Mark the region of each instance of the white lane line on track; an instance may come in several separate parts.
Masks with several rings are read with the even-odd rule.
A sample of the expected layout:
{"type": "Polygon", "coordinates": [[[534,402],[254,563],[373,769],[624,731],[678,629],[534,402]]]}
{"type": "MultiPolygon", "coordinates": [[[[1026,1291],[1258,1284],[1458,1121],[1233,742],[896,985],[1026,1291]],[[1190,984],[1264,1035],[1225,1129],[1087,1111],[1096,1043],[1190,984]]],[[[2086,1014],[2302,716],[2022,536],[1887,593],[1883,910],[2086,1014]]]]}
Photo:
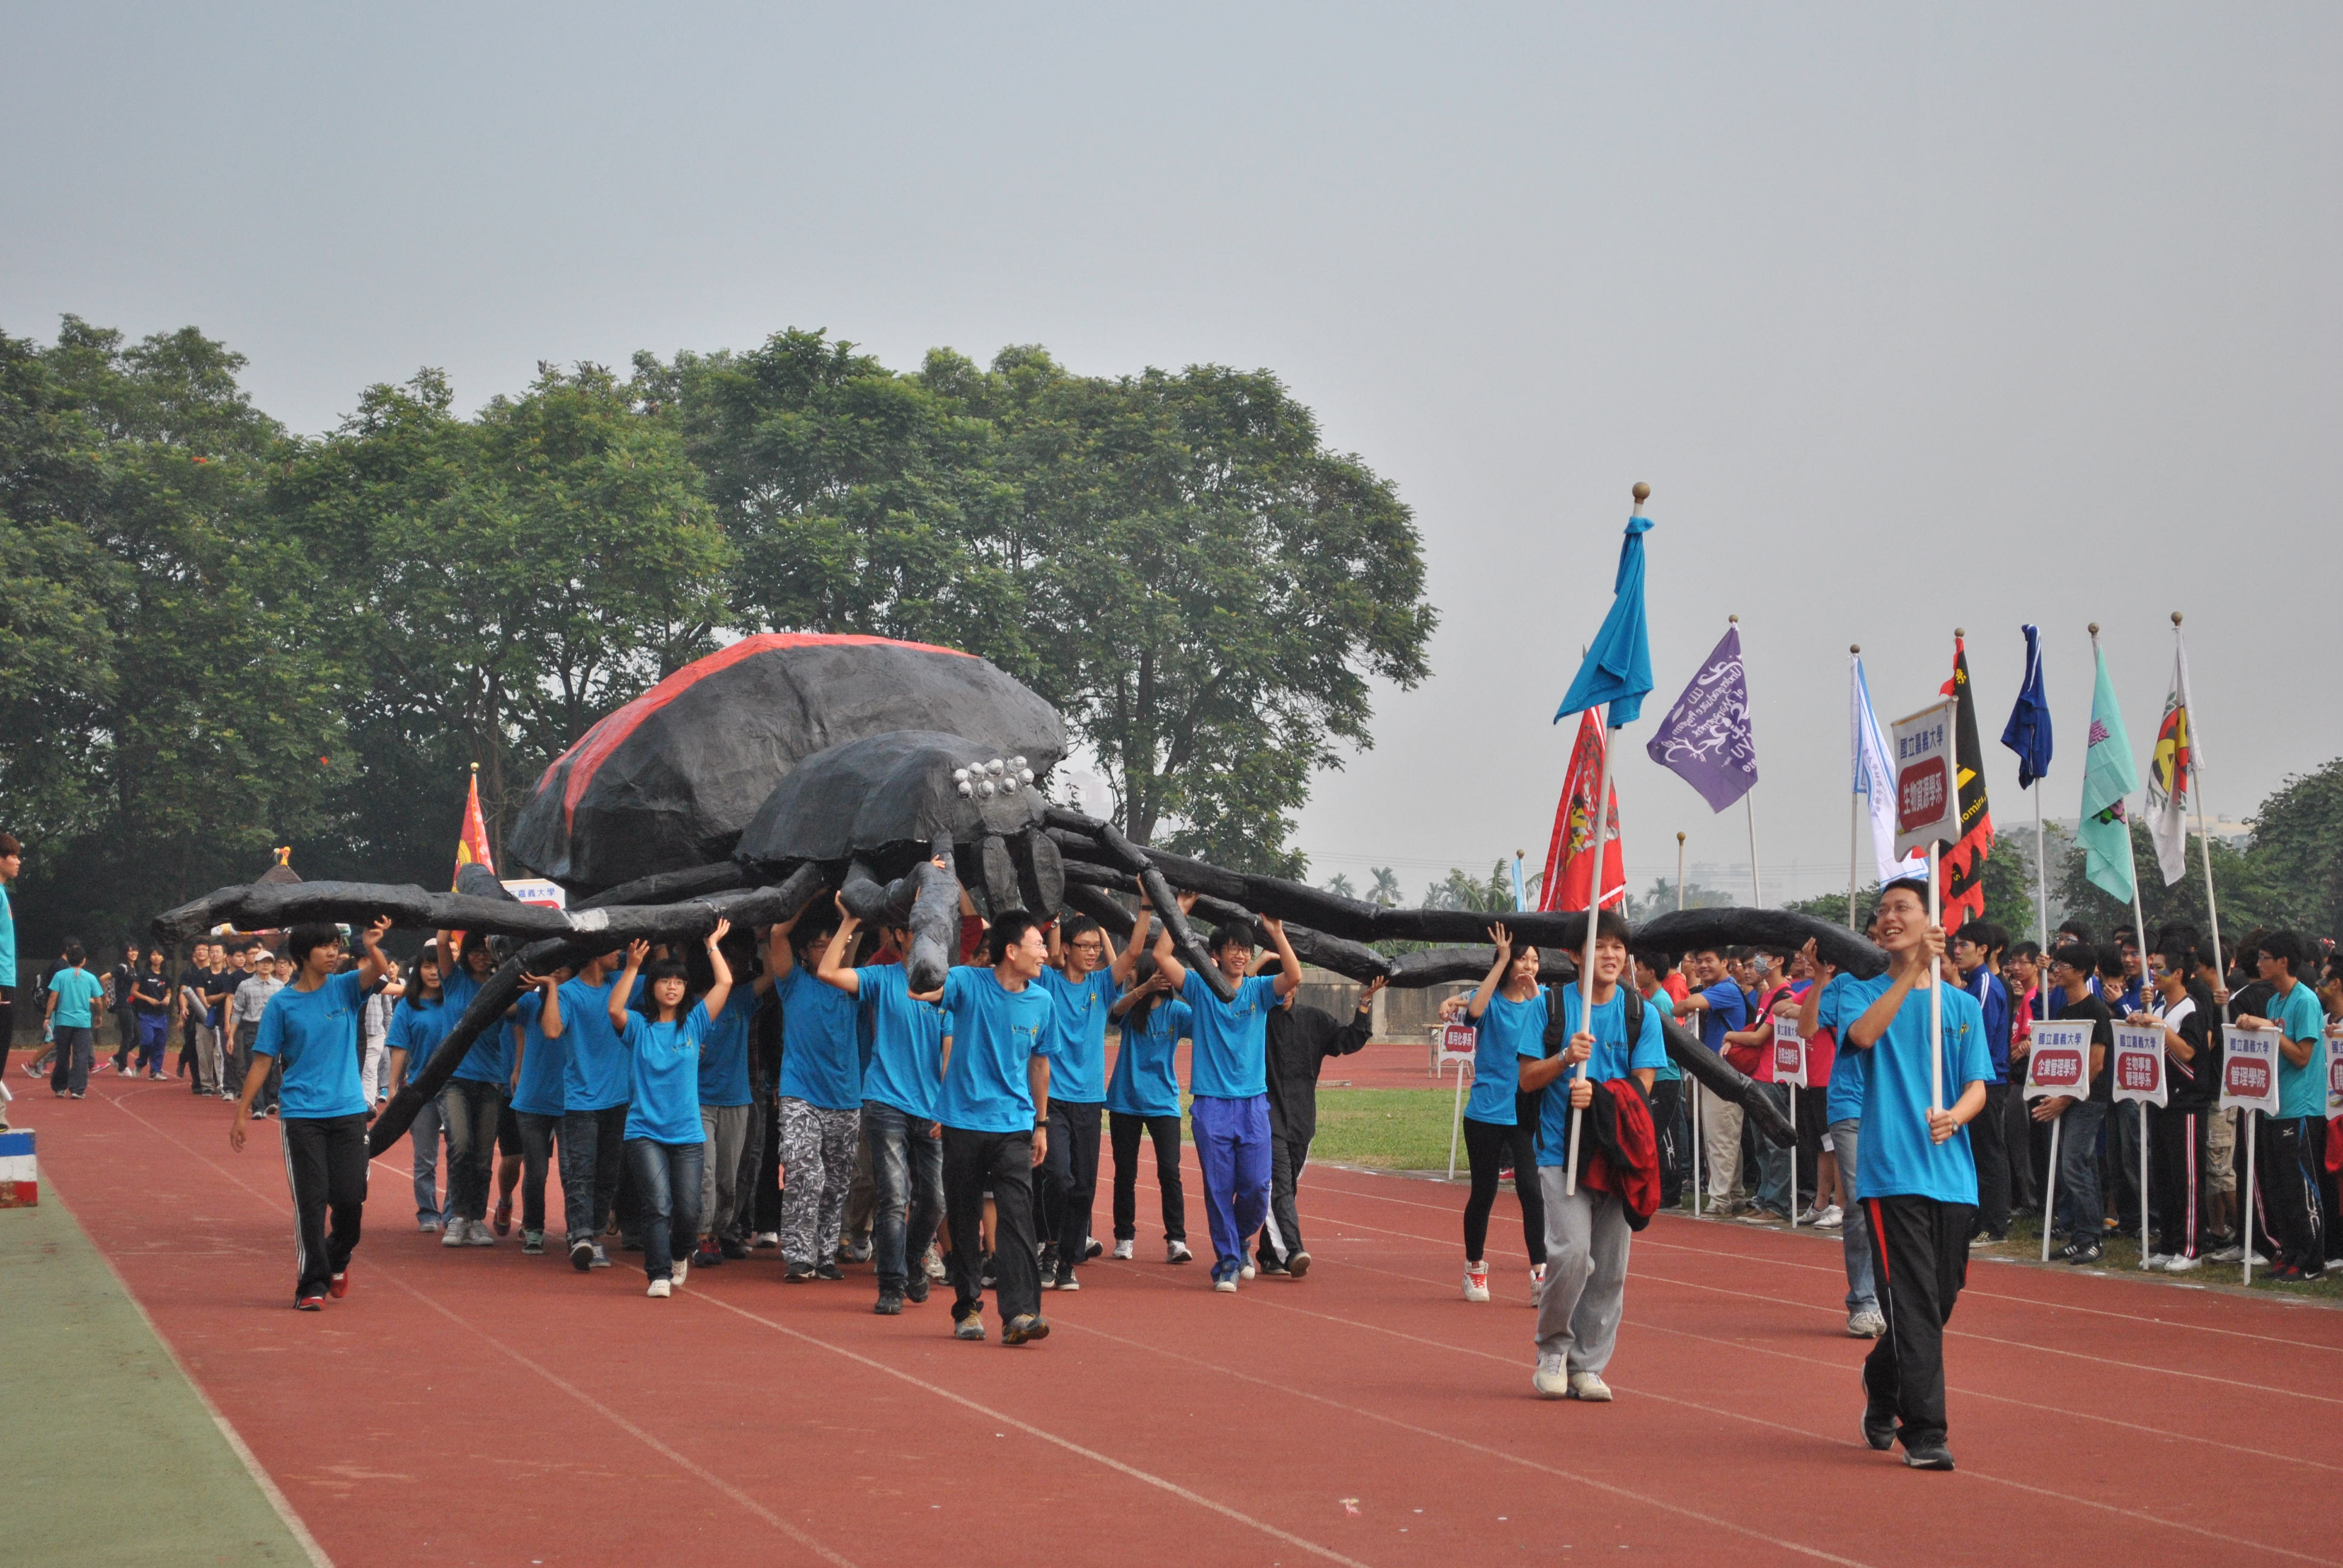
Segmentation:
{"type": "MultiPolygon", "coordinates": [[[[802,1546],[836,1568],[858,1568],[857,1564],[797,1526],[771,1513],[748,1493],[679,1452],[556,1374],[475,1326],[424,1292],[401,1278],[396,1268],[377,1266],[377,1275],[468,1332],[476,1338],[530,1371],[802,1546]]],[[[246,1191],[264,1205],[289,1217],[291,1204],[252,1186],[238,1175],[125,1106],[118,1109],[246,1191]]]]}
{"type": "Polygon", "coordinates": [[[1323,1559],[1351,1568],[1366,1568],[1365,1564],[1306,1538],[1297,1535],[1161,1476],[1156,1475],[870,1357],[860,1354],[716,1297],[693,1292],[685,1298],[729,1312],[802,1343],[827,1352],[1022,1432],[1323,1559]]]}
{"type": "MultiPolygon", "coordinates": [[[[1954,1473],[2046,1498],[2063,1500],[2125,1518],[2193,1533],[2227,1545],[2247,1547],[2280,1556],[2332,1567],[2339,1560],[2317,1557],[2291,1549],[2245,1539],[2235,1534],[2159,1515],[2140,1508],[2117,1505],[2034,1485],[1966,1466],[1954,1473]]],[[[1835,1447],[1864,1452],[1853,1439],[1835,1438],[1826,1433],[1696,1402],[1658,1393],[1649,1389],[1620,1384],[1622,1391],[1696,1411],[1819,1442],[1835,1447]]],[[[1434,1349],[1519,1366],[1518,1361],[1473,1347],[1457,1345],[1281,1302],[1271,1302],[1255,1295],[1250,1299],[1262,1307],[1312,1318],[1384,1335],[1434,1349]]],[[[1776,1543],[1811,1555],[1829,1556],[1825,1553],[1787,1542],[1776,1543]]],[[[1176,1289],[1172,1281],[1147,1280],[1145,1276],[1136,1276],[1148,1283],[1176,1289]]],[[[1639,1499],[1676,1512],[1690,1513],[1655,1499],[1639,1499]]],[[[1362,1410],[1360,1414],[1402,1425],[1406,1423],[1362,1410]]],[[[1283,1391],[1332,1404],[1336,1402],[1296,1390],[1283,1391]]],[[[1755,1535],[1756,1532],[1719,1520],[1725,1527],[1755,1535]]],[[[1585,1484],[1602,1485],[1582,1474],[1572,1477],[1585,1484]]],[[[1242,1372],[1227,1372],[1227,1375],[1257,1382],[1242,1372]]],[[[1135,1341],[1125,1341],[1144,1349],[1158,1348],[1135,1341]]],[[[1460,1439],[1448,1439],[1471,1448],[1479,1446],[1460,1439]]],[[[1190,1359],[1169,1351],[1160,1352],[1184,1360],[1190,1359]]],[[[1423,1429],[1427,1436],[1445,1437],[1427,1429],[1423,1429]]],[[[1513,1459],[1500,1451],[1493,1451],[1501,1458],[1513,1459]]],[[[1841,1563],[1847,1559],[1831,1558],[1841,1563]]],[[[1637,1494],[1622,1493],[1633,1498],[1637,1494]]]]}

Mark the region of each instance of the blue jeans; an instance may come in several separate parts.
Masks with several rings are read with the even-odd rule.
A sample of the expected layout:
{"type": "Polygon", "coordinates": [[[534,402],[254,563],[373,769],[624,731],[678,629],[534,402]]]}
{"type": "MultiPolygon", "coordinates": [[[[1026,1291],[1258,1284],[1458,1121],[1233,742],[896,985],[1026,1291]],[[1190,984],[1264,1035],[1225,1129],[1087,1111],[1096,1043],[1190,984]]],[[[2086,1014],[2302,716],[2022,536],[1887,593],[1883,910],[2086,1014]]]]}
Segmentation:
{"type": "Polygon", "coordinates": [[[2108,1105],[2086,1100],[2070,1104],[2059,1118],[2058,1222],[2073,1241],[2098,1242],[2104,1235],[2104,1204],[2098,1176],[2099,1141],[2108,1105]]]}
{"type": "Polygon", "coordinates": [[[1848,1313],[1878,1309],[1867,1218],[1855,1194],[1859,1191],[1857,1161],[1861,1123],[1857,1117],[1830,1122],[1829,1131],[1840,1174],[1840,1182],[1850,1197],[1843,1211],[1842,1235],[1845,1267],[1849,1287],[1845,1301],[1848,1313]]]}
{"type": "Polygon", "coordinates": [[[865,1101],[862,1110],[862,1136],[870,1147],[874,1184],[874,1258],[880,1291],[903,1292],[909,1281],[909,1241],[918,1241],[921,1254],[935,1236],[943,1211],[943,1146],[940,1138],[930,1135],[936,1123],[880,1101],[865,1101]]]}
{"type": "MultiPolygon", "coordinates": [[[[1760,1179],[1755,1199],[1756,1206],[1786,1220],[1790,1217],[1791,1186],[1795,1157],[1795,1148],[1778,1146],[1754,1130],[1760,1179]]],[[[1767,1082],[1760,1085],[1761,1091],[1772,1100],[1786,1119],[1790,1110],[1791,1085],[1767,1082]]]]}
{"type": "Polygon", "coordinates": [[[448,1151],[447,1211],[451,1216],[480,1222],[486,1218],[498,1128],[506,1098],[501,1083],[459,1078],[449,1081],[441,1097],[448,1151]]]}
{"type": "Polygon", "coordinates": [[[1260,1230],[1269,1210],[1272,1162],[1267,1095],[1244,1099],[1196,1096],[1191,1102],[1192,1124],[1202,1177],[1210,1231],[1216,1256],[1214,1279],[1242,1266],[1246,1238],[1260,1230]]]}
{"type": "Polygon", "coordinates": [[[439,1225],[446,1216],[437,1182],[444,1120],[441,1109],[441,1098],[436,1096],[420,1106],[409,1129],[414,1191],[418,1224],[439,1225]]]}
{"type": "Polygon", "coordinates": [[[644,1267],[649,1280],[671,1279],[673,1237],[698,1238],[705,1145],[701,1143],[673,1144],[640,1138],[625,1140],[624,1155],[634,1179],[644,1246],[644,1267]]]}

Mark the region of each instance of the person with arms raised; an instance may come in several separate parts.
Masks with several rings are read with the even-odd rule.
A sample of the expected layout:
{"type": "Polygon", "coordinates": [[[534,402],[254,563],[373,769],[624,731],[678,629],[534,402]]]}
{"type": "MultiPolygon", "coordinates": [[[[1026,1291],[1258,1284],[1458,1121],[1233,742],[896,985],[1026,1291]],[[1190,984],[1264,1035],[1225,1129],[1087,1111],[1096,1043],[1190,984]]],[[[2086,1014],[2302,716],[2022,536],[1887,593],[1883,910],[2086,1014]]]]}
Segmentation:
{"type": "Polygon", "coordinates": [[[1546,1019],[1546,989],[1538,983],[1540,950],[1526,942],[1516,945],[1509,929],[1500,922],[1488,928],[1494,952],[1491,969],[1461,1009],[1476,1030],[1471,1095],[1463,1111],[1462,1130],[1470,1171],[1470,1186],[1463,1217],[1464,1251],[1463,1294],[1467,1302],[1491,1300],[1484,1253],[1489,1221],[1500,1188],[1501,1167],[1511,1166],[1520,1206],[1534,1298],[1542,1287],[1547,1262],[1546,1223],[1536,1152],[1537,1125],[1545,1094],[1523,1091],[1517,1081],[1520,1057],[1538,1055],[1546,1019]]]}
{"type": "Polygon", "coordinates": [[[698,1091],[700,1050],[714,1016],[721,1013],[732,990],[732,974],[719,946],[730,929],[729,920],[719,918],[704,941],[713,980],[703,999],[690,1000],[687,970],[679,960],[661,959],[648,964],[651,944],[639,939],[629,944],[625,970],[608,995],[605,1016],[623,1040],[629,1059],[630,1091],[623,1148],[638,1196],[649,1298],[665,1299],[689,1277],[690,1239],[697,1237],[705,1142],[698,1091]],[[639,1011],[626,1003],[639,973],[643,981],[639,1011]]]}

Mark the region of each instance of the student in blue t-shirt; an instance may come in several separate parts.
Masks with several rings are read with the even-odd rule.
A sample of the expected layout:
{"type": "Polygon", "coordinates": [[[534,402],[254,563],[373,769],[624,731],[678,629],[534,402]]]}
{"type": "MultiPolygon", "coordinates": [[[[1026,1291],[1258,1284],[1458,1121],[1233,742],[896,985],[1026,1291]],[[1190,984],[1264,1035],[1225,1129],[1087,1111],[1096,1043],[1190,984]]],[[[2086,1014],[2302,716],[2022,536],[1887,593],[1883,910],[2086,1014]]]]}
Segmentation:
{"type": "Polygon", "coordinates": [[[96,1018],[105,1010],[103,985],[86,968],[86,954],[78,940],[66,947],[64,965],[50,978],[45,1012],[55,1052],[55,1068],[51,1084],[58,1098],[83,1099],[93,1066],[96,1018]]]}
{"type": "MultiPolygon", "coordinates": [[[[619,1203],[627,1111],[631,1093],[631,1063],[623,1036],[610,1021],[618,961],[615,952],[588,957],[573,978],[558,988],[567,1059],[562,1078],[563,1118],[557,1155],[565,1198],[566,1242],[573,1268],[579,1271],[611,1266],[599,1240],[618,1208],[623,1236],[638,1229],[632,1193],[622,1209],[619,1203]]],[[[639,1000],[640,978],[617,994],[630,1004],[639,1000]]]]}
{"type": "Polygon", "coordinates": [[[1046,1337],[1050,1327],[1038,1310],[1040,1290],[1032,1218],[1032,1171],[1046,1160],[1053,1012],[1051,999],[1037,984],[1049,952],[1038,924],[1021,910],[997,916],[986,935],[990,967],[961,966],[948,970],[941,990],[920,997],[940,1003],[946,1021],[935,1119],[940,1122],[955,1338],[974,1342],[983,1340],[981,1230],[987,1190],[994,1200],[993,1269],[1005,1345],[1019,1345],[1046,1337]]]}
{"type": "Polygon", "coordinates": [[[822,954],[817,978],[857,1002],[870,1025],[870,1050],[861,1081],[860,1135],[869,1147],[873,1182],[873,1251],[879,1291],[874,1312],[900,1316],[905,1302],[924,1303],[930,1285],[921,1261],[944,1216],[943,1150],[933,1111],[940,1076],[943,1019],[934,1007],[911,997],[902,957],[910,951],[911,933],[904,928],[881,926],[882,951],[892,961],[850,967],[860,924],[840,899],[837,901],[841,923],[822,954]]]}
{"type": "Polygon", "coordinates": [[[1193,1260],[1185,1237],[1182,1171],[1182,1091],[1177,1065],[1178,1042],[1192,1036],[1192,1012],[1188,1004],[1172,994],[1170,980],[1145,951],[1151,922],[1134,920],[1128,948],[1134,982],[1116,1001],[1111,1011],[1120,1030],[1120,1044],[1107,1089],[1110,1141],[1114,1160],[1113,1213],[1115,1259],[1131,1259],[1134,1252],[1139,1146],[1142,1133],[1152,1142],[1167,1261],[1175,1265],[1193,1260]]]}
{"type": "Polygon", "coordinates": [[[1042,1289],[1079,1290],[1076,1268],[1092,1251],[1090,1225],[1097,1182],[1101,1120],[1106,1096],[1105,1035],[1111,1006],[1135,969],[1137,956],[1119,952],[1109,965],[1106,933],[1094,920],[1077,915],[1050,929],[1051,960],[1038,981],[1052,1000],[1054,1012],[1049,1155],[1041,1170],[1038,1208],[1044,1251],[1042,1289]]]}
{"type": "Polygon", "coordinates": [[[2275,1249],[2271,1278],[2290,1282],[2317,1279],[2323,1270],[2326,1067],[2322,1011],[2317,994],[2297,974],[2308,957],[2308,946],[2298,933],[2281,930],[2260,942],[2258,978],[2273,989],[2259,1015],[2241,1015],[2236,1021],[2242,1027],[2279,1030],[2278,1110],[2275,1116],[2258,1116],[2256,1177],[2269,1241],[2275,1249]]]}
{"type": "Polygon", "coordinates": [[[818,979],[816,971],[837,923],[830,903],[811,900],[773,929],[767,958],[782,1012],[784,1044],[778,1091],[779,1164],[785,1169],[780,1230],[785,1283],[844,1280],[838,1254],[845,1209],[853,1182],[863,1096],[860,1010],[855,999],[818,979]]]}
{"type": "Polygon", "coordinates": [[[705,1144],[698,1093],[700,1051],[713,1016],[722,1012],[732,990],[732,973],[719,947],[731,924],[719,917],[705,941],[713,983],[697,1003],[689,999],[688,973],[681,960],[667,958],[646,964],[651,946],[640,939],[629,944],[625,969],[606,1002],[608,1021],[621,1035],[629,1053],[631,1091],[625,1129],[625,1152],[639,1210],[649,1298],[666,1299],[688,1279],[689,1258],[677,1255],[676,1242],[697,1236],[705,1144]],[[639,1011],[624,1002],[639,973],[644,981],[639,1011]]]}
{"type": "MultiPolygon", "coordinates": [[[[439,950],[436,941],[426,941],[414,963],[406,990],[393,1009],[387,1034],[389,1082],[402,1089],[419,1075],[460,1014],[447,1006],[442,987],[439,950]]],[[[440,1095],[420,1104],[408,1131],[412,1182],[418,1230],[427,1233],[439,1231],[449,1215],[438,1190],[438,1165],[444,1130],[440,1095]]]]}
{"type": "Polygon", "coordinates": [[[700,1234],[691,1261],[709,1268],[749,1256],[747,1203],[761,1161],[761,1151],[749,1147],[754,1113],[749,1054],[758,1010],[774,985],[769,970],[759,972],[747,984],[739,980],[754,965],[754,945],[746,933],[737,933],[731,955],[736,980],[728,1001],[713,1017],[701,1050],[698,1091],[706,1151],[700,1197],[700,1234]]]}
{"type": "MultiPolygon", "coordinates": [[[[520,1183],[522,1251],[532,1256],[544,1252],[546,1179],[564,1115],[563,1081],[568,1057],[558,989],[575,976],[574,967],[561,963],[548,976],[528,978],[534,989],[517,1000],[511,1023],[517,1060],[510,1108],[520,1133],[523,1167],[520,1183]]],[[[572,1200],[565,1190],[565,1231],[572,1200]]]]}
{"type": "Polygon", "coordinates": [[[1500,922],[1488,929],[1495,950],[1492,966],[1463,1010],[1477,1030],[1471,1093],[1463,1113],[1463,1135],[1471,1172],[1470,1191],[1463,1212],[1463,1297],[1469,1302],[1490,1302],[1484,1251],[1489,1220],[1499,1189],[1501,1166],[1511,1165],[1522,1214],[1534,1298],[1543,1285],[1546,1261],[1545,1221],[1534,1148],[1536,1124],[1545,1094],[1522,1092],[1516,1078],[1520,1056],[1541,1054],[1547,1004],[1545,989],[1538,983],[1541,954],[1533,944],[1515,945],[1510,930],[1500,922]]]}
{"type": "MultiPolygon", "coordinates": [[[[493,1246],[497,1238],[487,1224],[490,1190],[511,1072],[509,1032],[500,1020],[479,1031],[439,1095],[447,1148],[447,1190],[444,1245],[493,1246]]],[[[449,1030],[459,1020],[495,968],[483,934],[465,933],[459,945],[455,932],[440,932],[438,952],[458,954],[453,966],[443,970],[441,982],[449,1030]]],[[[513,1138],[518,1154],[518,1128],[513,1138]]]]}
{"type": "Polygon", "coordinates": [[[1991,1070],[1981,1009],[1948,971],[1937,981],[1946,947],[1944,931],[1928,920],[1928,890],[1925,878],[1889,880],[1877,900],[1877,940],[1889,957],[1889,970],[1870,981],[1842,980],[1821,1020],[1837,1030],[1841,1061],[1863,1061],[1862,1147],[1855,1191],[1869,1223],[1875,1282],[1888,1329],[1865,1359],[1864,1433],[1873,1448],[1883,1452],[1900,1441],[1912,1469],[1950,1470],[1942,1347],[1944,1328],[1963,1286],[1977,1197],[1976,1173],[1966,1125],[1984,1109],[1991,1070]],[[1931,989],[1937,991],[1942,1043],[1940,1063],[1931,1040],[1931,989]],[[1941,1109],[1931,1106],[1940,1079],[1941,1109]]]}
{"type": "MultiPolygon", "coordinates": [[[[1703,1086],[1694,1085],[1711,1212],[1720,1218],[1755,1211],[1742,1181],[1742,1134],[1744,1113],[1740,1105],[1703,1086]]],[[[1704,1046],[1720,1056],[1726,1055],[1726,1035],[1747,1028],[1749,996],[1732,978],[1724,954],[1715,948],[1694,950],[1686,959],[1695,988],[1675,1009],[1676,1015],[1696,1029],[1704,1046]]]]}
{"type": "MultiPolygon", "coordinates": [[[[252,1049],[281,1070],[279,1135],[296,1211],[297,1273],[295,1306],[301,1311],[321,1311],[326,1299],[347,1295],[350,1259],[360,1236],[367,1186],[368,1105],[360,1082],[360,1020],[367,991],[383,982],[388,970],[379,944],[390,922],[385,916],[367,929],[359,968],[336,974],[343,951],[340,931],[330,924],[304,924],[289,931],[286,950],[297,970],[292,981],[271,997],[260,1020],[252,1049]]],[[[246,1079],[229,1131],[230,1149],[242,1152],[253,1104],[271,1074],[254,1070],[246,1079]]]]}
{"type": "MultiPolygon", "coordinates": [[[[1835,1056],[1825,1099],[1824,1122],[1835,1171],[1843,1267],[1849,1286],[1845,1298],[1848,1337],[1875,1339],[1886,1332],[1885,1320],[1879,1311],[1865,1211],[1855,1197],[1862,1138],[1862,1111],[1865,1091],[1864,1055],[1839,1048],[1838,1021],[1857,1017],[1874,997],[1869,991],[1855,999],[1849,989],[1861,984],[1824,960],[1811,939],[1801,952],[1816,979],[1802,997],[1797,1028],[1810,1040],[1825,1040],[1835,1056]]],[[[1878,927],[1875,917],[1865,934],[1875,943],[1878,927]]]]}
{"type": "MultiPolygon", "coordinates": [[[[1192,1014],[1191,1121],[1202,1171],[1209,1224],[1216,1256],[1212,1276],[1215,1291],[1232,1293],[1254,1268],[1245,1258],[1245,1239],[1259,1230],[1269,1211],[1272,1160],[1266,1069],[1267,1014],[1300,984],[1301,968],[1279,920],[1257,915],[1255,920],[1269,937],[1281,962],[1275,975],[1251,976],[1253,946],[1248,928],[1235,922],[1217,929],[1209,950],[1213,962],[1235,996],[1223,1002],[1202,976],[1187,970],[1173,953],[1168,927],[1156,938],[1155,961],[1192,1014]]],[[[1194,893],[1179,895],[1183,912],[1193,906],[1194,893]]]]}

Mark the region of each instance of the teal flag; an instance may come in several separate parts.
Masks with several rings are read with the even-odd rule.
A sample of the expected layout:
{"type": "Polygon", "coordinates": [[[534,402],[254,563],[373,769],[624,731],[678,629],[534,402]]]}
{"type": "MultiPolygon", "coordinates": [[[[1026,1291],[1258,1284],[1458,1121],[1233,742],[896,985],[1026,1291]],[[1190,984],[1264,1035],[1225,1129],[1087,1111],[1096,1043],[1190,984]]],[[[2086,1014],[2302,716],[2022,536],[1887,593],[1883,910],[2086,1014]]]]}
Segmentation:
{"type": "Polygon", "coordinates": [[[1607,704],[1607,725],[1614,729],[1638,719],[1642,699],[1654,688],[1644,608],[1645,554],[1643,535],[1654,527],[1646,518],[1634,514],[1627,524],[1614,581],[1614,600],[1555,716],[1554,722],[1586,709],[1607,704]]]}
{"type": "Polygon", "coordinates": [[[2129,903],[2135,896],[2135,862],[2124,797],[2139,787],[2127,734],[2102,651],[2094,638],[2096,673],[2077,838],[2086,852],[2087,879],[2122,903],[2129,903]]]}

